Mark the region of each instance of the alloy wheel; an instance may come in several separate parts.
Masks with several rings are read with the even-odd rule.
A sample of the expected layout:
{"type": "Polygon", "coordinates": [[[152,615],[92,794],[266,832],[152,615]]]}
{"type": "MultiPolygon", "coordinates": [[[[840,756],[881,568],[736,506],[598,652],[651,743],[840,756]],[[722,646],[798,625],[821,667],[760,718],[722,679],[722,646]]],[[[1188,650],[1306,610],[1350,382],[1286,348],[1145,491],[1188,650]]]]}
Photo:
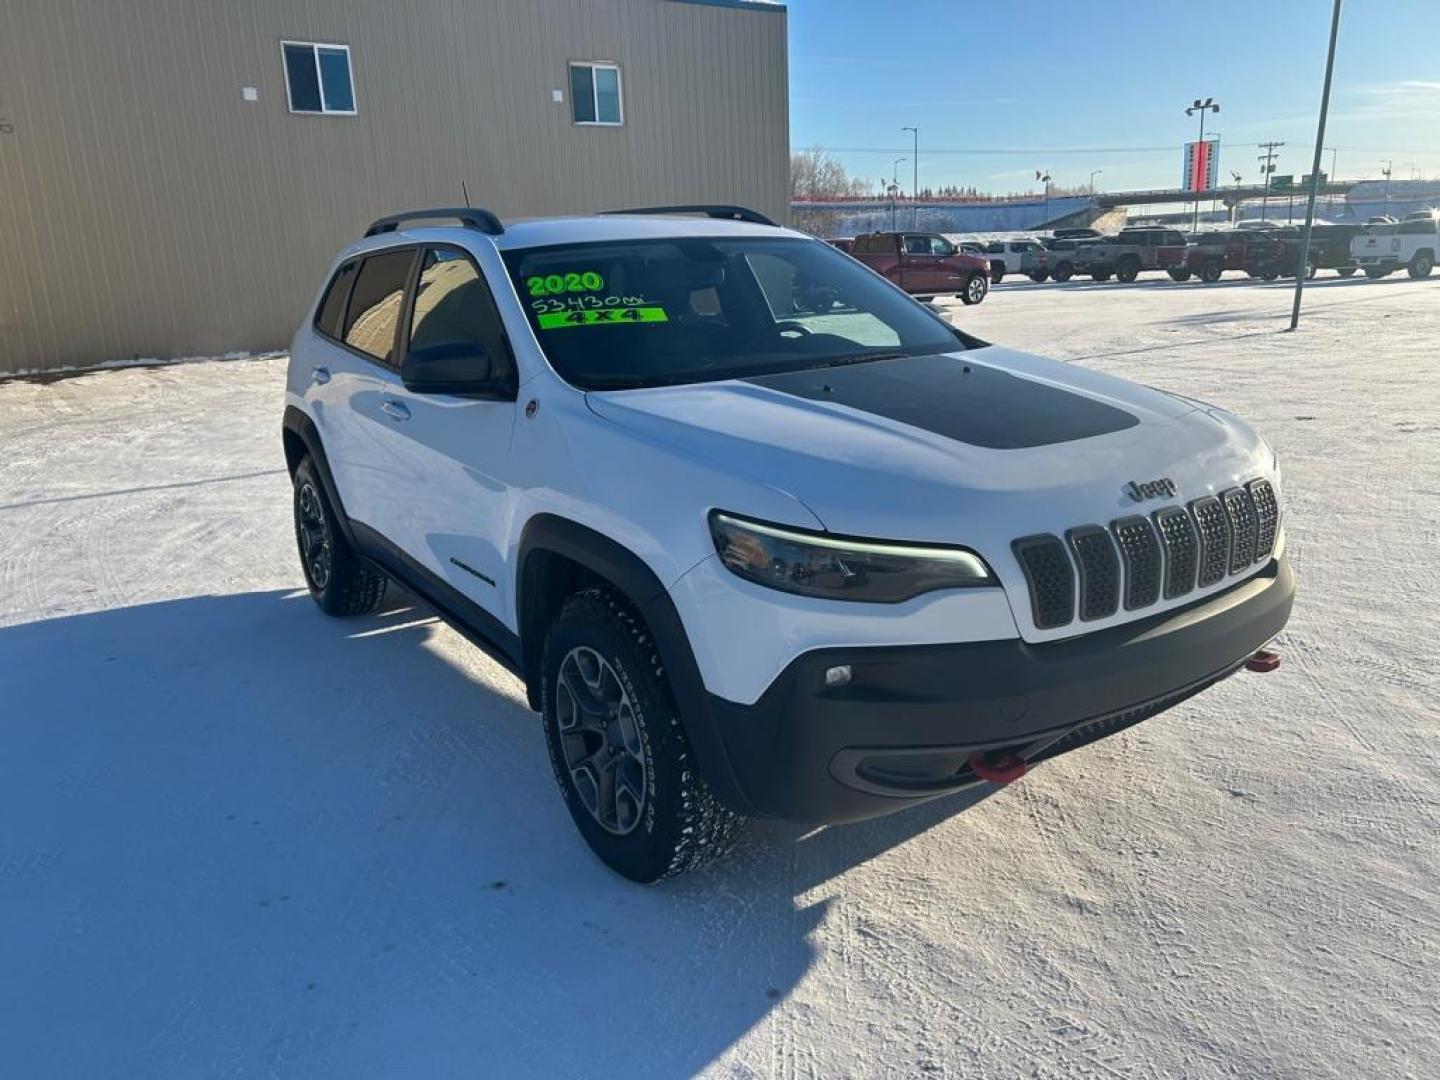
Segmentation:
{"type": "Polygon", "coordinates": [[[617,835],[628,835],[643,819],[648,789],[643,745],[633,703],[611,664],[593,648],[578,646],[569,650],[559,668],[555,687],[556,721],[565,764],[583,806],[604,829],[617,835]]]}
{"type": "Polygon", "coordinates": [[[324,590],[330,579],[333,563],[333,551],[325,518],[324,505],[313,484],[306,482],[301,485],[298,496],[298,510],[296,522],[303,563],[314,587],[319,590],[324,590]]]}

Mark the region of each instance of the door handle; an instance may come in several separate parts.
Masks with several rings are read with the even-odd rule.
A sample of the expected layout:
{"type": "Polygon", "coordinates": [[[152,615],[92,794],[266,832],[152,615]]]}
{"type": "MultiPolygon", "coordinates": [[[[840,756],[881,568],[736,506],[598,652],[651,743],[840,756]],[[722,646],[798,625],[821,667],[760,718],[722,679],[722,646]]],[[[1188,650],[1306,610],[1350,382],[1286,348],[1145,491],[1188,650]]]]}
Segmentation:
{"type": "Polygon", "coordinates": [[[407,406],[400,402],[387,399],[382,402],[382,410],[390,417],[394,420],[399,421],[408,420],[411,414],[407,406]]]}
{"type": "Polygon", "coordinates": [[[322,384],[328,383],[331,379],[331,375],[328,368],[317,366],[312,369],[312,379],[315,383],[322,384]]]}

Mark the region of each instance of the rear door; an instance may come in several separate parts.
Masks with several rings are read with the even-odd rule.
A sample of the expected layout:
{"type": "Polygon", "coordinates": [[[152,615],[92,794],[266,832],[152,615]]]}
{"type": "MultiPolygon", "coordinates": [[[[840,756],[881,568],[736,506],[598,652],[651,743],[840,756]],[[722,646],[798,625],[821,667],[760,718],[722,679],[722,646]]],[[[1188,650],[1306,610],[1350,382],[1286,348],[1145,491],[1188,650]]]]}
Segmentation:
{"type": "Polygon", "coordinates": [[[396,421],[385,411],[385,402],[399,382],[396,368],[400,314],[415,251],[409,246],[361,256],[342,268],[331,289],[348,282],[343,306],[328,293],[318,320],[311,393],[312,412],[346,515],[352,520],[384,533],[385,507],[397,484],[393,466],[386,455],[383,436],[396,421]]]}

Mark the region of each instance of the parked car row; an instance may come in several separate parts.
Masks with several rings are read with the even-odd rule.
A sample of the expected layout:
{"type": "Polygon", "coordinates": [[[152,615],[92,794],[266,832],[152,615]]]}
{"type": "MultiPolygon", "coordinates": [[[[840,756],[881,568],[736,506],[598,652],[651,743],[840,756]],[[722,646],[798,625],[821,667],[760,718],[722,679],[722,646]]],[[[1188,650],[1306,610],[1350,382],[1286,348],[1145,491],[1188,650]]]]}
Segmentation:
{"type": "MultiPolygon", "coordinates": [[[[1239,227],[1187,234],[1173,228],[1134,226],[1105,237],[1090,229],[1062,229],[1045,238],[1026,237],[955,243],[940,234],[916,232],[878,232],[847,240],[829,241],[910,293],[919,296],[959,295],[967,305],[982,302],[990,285],[1020,274],[1038,283],[1050,280],[1065,282],[1074,277],[1131,282],[1146,272],[1163,272],[1178,283],[1193,279],[1212,284],[1233,270],[1267,281],[1293,275],[1299,263],[1304,231],[1294,226],[1258,221],[1239,227]]],[[[1363,225],[1322,223],[1313,225],[1306,263],[1308,278],[1326,269],[1348,278],[1360,270],[1374,280],[1403,269],[1414,279],[1429,277],[1440,254],[1440,211],[1420,211],[1401,220],[1379,219],[1363,225]]]]}

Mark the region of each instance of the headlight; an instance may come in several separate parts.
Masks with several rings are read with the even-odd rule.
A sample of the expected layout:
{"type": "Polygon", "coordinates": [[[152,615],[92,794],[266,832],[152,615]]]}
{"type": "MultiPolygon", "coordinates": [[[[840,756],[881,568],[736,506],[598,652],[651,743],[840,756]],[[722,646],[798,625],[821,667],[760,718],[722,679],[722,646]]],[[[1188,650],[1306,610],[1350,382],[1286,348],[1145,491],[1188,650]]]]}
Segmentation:
{"type": "Polygon", "coordinates": [[[924,593],[944,589],[996,585],[996,580],[984,560],[965,548],[892,543],[834,536],[760,523],[716,510],[708,516],[713,540],[723,565],[740,577],[779,590],[807,596],[875,603],[898,603],[924,593]]]}

